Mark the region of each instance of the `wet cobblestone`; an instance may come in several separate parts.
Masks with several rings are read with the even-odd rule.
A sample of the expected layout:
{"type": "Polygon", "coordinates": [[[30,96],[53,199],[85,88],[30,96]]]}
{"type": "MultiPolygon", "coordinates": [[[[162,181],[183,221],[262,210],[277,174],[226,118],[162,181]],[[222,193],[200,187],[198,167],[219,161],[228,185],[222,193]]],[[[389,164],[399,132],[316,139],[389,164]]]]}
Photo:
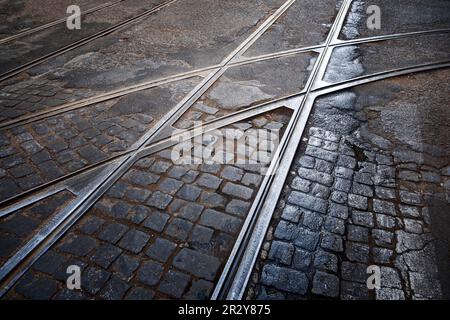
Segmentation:
{"type": "MultiPolygon", "coordinates": [[[[130,97],[116,99],[72,111],[40,121],[6,130],[0,133],[0,138],[4,146],[0,155],[0,165],[5,174],[0,179],[0,199],[5,199],[76,171],[98,163],[127,150],[134,143],[154,124],[155,117],[159,117],[158,108],[153,109],[151,105],[140,99],[144,96],[153,97],[163,91],[171,97],[163,105],[175,104],[197,83],[198,77],[188,80],[145,91],[130,97]],[[127,108],[128,103],[134,103],[133,109],[127,108]]],[[[139,195],[131,192],[129,196],[139,197],[139,195]]]]}
{"type": "MultiPolygon", "coordinates": [[[[247,65],[230,67],[217,81],[211,88],[204,93],[182,117],[175,122],[174,126],[179,129],[187,129],[192,127],[196,123],[202,122],[204,123],[265,102],[300,92],[304,88],[313,63],[318,55],[314,53],[302,53],[289,57],[285,57],[257,62],[247,65]],[[212,108],[216,111],[214,113],[210,112],[212,108]],[[234,92],[231,98],[229,92],[234,92]]],[[[255,119],[255,125],[263,127],[266,129],[278,129],[283,125],[275,122],[268,123],[261,119],[255,119]]]]}
{"type": "Polygon", "coordinates": [[[48,110],[54,107],[95,95],[97,93],[87,89],[80,89],[76,90],[65,88],[65,84],[57,80],[50,80],[38,77],[25,79],[17,78],[10,80],[2,86],[0,96],[0,122],[4,122],[40,111],[48,110]]]}

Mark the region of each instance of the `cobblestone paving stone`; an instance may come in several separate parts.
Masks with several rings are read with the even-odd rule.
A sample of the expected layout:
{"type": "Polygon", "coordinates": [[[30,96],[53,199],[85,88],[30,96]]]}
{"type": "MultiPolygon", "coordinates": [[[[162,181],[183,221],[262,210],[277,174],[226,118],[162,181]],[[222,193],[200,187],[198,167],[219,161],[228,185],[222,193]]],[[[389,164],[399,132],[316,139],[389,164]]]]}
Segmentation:
{"type": "MultiPolygon", "coordinates": [[[[436,71],[386,80],[321,97],[317,100],[248,287],[247,298],[268,299],[434,299],[449,296],[448,219],[442,215],[450,210],[450,181],[448,121],[448,71],[436,71]],[[367,290],[367,269],[371,264],[381,267],[381,289],[367,290]]],[[[261,165],[239,165],[232,162],[237,157],[258,161],[256,149],[266,149],[272,143],[257,141],[253,128],[271,129],[282,135],[290,115],[285,109],[272,112],[231,126],[222,135],[238,139],[248,132],[246,146],[229,153],[215,151],[225,164],[177,164],[172,162],[170,149],[138,160],[53,247],[34,264],[6,295],[6,299],[207,299],[211,294],[262,180],[261,165]],[[82,270],[82,290],[67,290],[66,283],[68,265],[79,265],[82,270]]],[[[148,19],[30,70],[2,83],[0,90],[0,123],[127,85],[219,63],[284,1],[276,0],[268,2],[187,0],[177,2],[163,15],[156,14],[148,19]]],[[[34,123],[0,132],[0,201],[126,150],[167,110],[165,102],[177,102],[199,81],[193,80],[165,86],[87,107],[34,123]]],[[[316,56],[302,54],[230,69],[174,126],[189,129],[194,121],[208,121],[252,105],[301,90],[316,56]]],[[[378,65],[395,67],[447,57],[446,43],[437,36],[422,37],[436,43],[432,46],[400,40],[388,48],[369,45],[340,47],[334,52],[324,80],[339,81],[379,70],[378,65]],[[400,52],[407,52],[400,61],[392,58],[400,52]]],[[[297,2],[255,42],[244,55],[252,56],[322,43],[342,1],[307,1],[297,2]],[[315,32],[303,32],[306,26],[315,32]]],[[[380,2],[383,12],[383,28],[378,33],[365,30],[367,2],[354,0],[340,38],[347,39],[391,33],[448,27],[448,2],[432,0],[425,6],[419,1],[380,2]]],[[[0,260],[2,264],[56,212],[74,198],[65,191],[0,219],[0,260]]],[[[111,23],[110,14],[89,16],[87,22],[97,27],[111,23]]],[[[33,46],[23,51],[24,42],[19,47],[12,45],[7,55],[17,57],[35,53],[33,46]]],[[[217,143],[214,136],[206,135],[201,143],[207,148],[217,143]]],[[[52,39],[58,35],[47,29],[40,37],[52,39]]],[[[192,155],[197,156],[195,145],[185,144],[192,155]]]]}
{"type": "Polygon", "coordinates": [[[43,0],[36,4],[36,2],[31,0],[19,2],[3,2],[0,5],[0,11],[5,16],[0,25],[0,39],[5,38],[31,28],[37,27],[42,25],[65,17],[68,6],[74,4],[80,6],[82,12],[85,12],[90,9],[109,2],[104,0],[91,0],[87,2],[83,1],[65,0],[60,0],[56,1],[52,0],[43,0]],[[51,6],[53,10],[47,10],[51,6]]]}
{"type": "Polygon", "coordinates": [[[65,87],[67,83],[57,80],[49,80],[44,77],[19,77],[12,80],[6,81],[0,89],[0,122],[5,122],[19,117],[28,115],[40,111],[48,110],[53,107],[58,106],[92,96],[96,94],[94,90],[80,88],[76,90],[65,87]]]}
{"type": "Polygon", "coordinates": [[[0,218],[0,266],[17,251],[17,249],[24,245],[26,241],[32,237],[38,229],[44,226],[44,224],[52,218],[54,213],[69,203],[74,197],[69,191],[62,191],[45,199],[5,216],[0,218]]]}
{"type": "Polygon", "coordinates": [[[447,33],[424,35],[418,37],[390,40],[376,43],[369,43],[358,45],[344,46],[335,48],[332,53],[331,60],[324,77],[325,81],[333,83],[353,78],[353,77],[373,74],[387,70],[417,65],[434,63],[449,60],[450,56],[450,44],[445,40],[449,37],[447,33]]]}
{"type": "Polygon", "coordinates": [[[2,174],[0,178],[0,199],[4,199],[75,171],[87,166],[95,164],[112,156],[124,151],[139,139],[154,123],[154,118],[160,117],[163,110],[171,107],[179,101],[199,82],[200,78],[195,77],[131,95],[75,110],[70,112],[26,125],[9,129],[0,133],[1,147],[0,159],[2,174]]]}
{"type": "Polygon", "coordinates": [[[232,67],[225,72],[210,89],[208,89],[178,121],[173,126],[179,129],[184,129],[191,128],[195,122],[207,122],[234,112],[245,109],[258,104],[300,92],[303,89],[312,67],[317,57],[316,53],[305,53],[292,56],[258,62],[248,65],[232,67]],[[230,92],[234,93],[230,98],[230,92]]]}
{"type": "MultiPolygon", "coordinates": [[[[158,79],[180,73],[217,64],[230,53],[261,23],[271,10],[280,6],[285,1],[277,0],[266,2],[251,3],[241,0],[225,1],[211,0],[190,0],[176,2],[164,9],[164,14],[157,14],[129,26],[84,46],[73,50],[10,79],[1,85],[0,94],[0,121],[16,118],[35,111],[50,109],[54,106],[150,80],[158,79]],[[20,107],[14,107],[21,102],[22,93],[14,93],[23,89],[23,94],[29,95],[20,107]],[[23,87],[27,84],[39,86],[30,91],[23,87]],[[177,30],[179,37],[173,38],[173,30],[177,30]],[[53,88],[38,88],[42,84],[53,88]],[[204,29],[205,25],[215,26],[204,29]]],[[[102,25],[115,17],[102,10],[97,14],[88,15],[88,19],[93,19],[102,25]]],[[[54,38],[62,36],[52,35],[50,43],[54,38]]],[[[126,1],[125,7],[130,5],[130,0],[126,1]]],[[[132,0],[138,3],[142,4],[141,0],[132,0]]]]}
{"type": "MultiPolygon", "coordinates": [[[[117,181],[66,235],[57,242],[53,248],[37,261],[8,294],[10,298],[94,299],[149,299],[172,298],[206,299],[210,295],[224,265],[253,199],[262,180],[261,171],[262,166],[251,153],[247,153],[247,160],[255,159],[252,163],[237,164],[228,157],[221,154],[226,163],[180,165],[172,162],[170,149],[141,159],[121,178],[117,181]],[[79,265],[83,269],[82,291],[70,291],[65,289],[66,267],[71,264],[79,265]],[[43,287],[45,291],[38,294],[37,290],[43,287]]],[[[271,122],[276,121],[286,125],[289,119],[284,108],[224,129],[222,133],[226,136],[226,130],[235,130],[244,123],[250,126],[248,130],[261,128],[271,122]]],[[[254,146],[249,138],[248,149],[254,146]]],[[[203,143],[210,143],[206,135],[203,143]]]]}
{"type": "Polygon", "coordinates": [[[398,127],[404,117],[397,116],[387,119],[385,114],[403,105],[414,106],[426,118],[442,113],[448,103],[448,85],[447,70],[431,74],[419,74],[406,79],[398,78],[355,90],[361,99],[347,99],[350,92],[341,92],[318,99],[309,122],[310,127],[303,137],[304,144],[298,152],[284,191],[248,288],[248,298],[269,299],[325,298],[334,299],[440,299],[443,293],[441,285],[447,276],[441,265],[447,266],[444,253],[442,264],[437,258],[437,246],[441,245],[439,236],[435,231],[440,228],[439,216],[447,214],[450,201],[448,167],[448,124],[436,119],[406,128],[408,124],[398,127]],[[366,284],[368,278],[367,269],[370,264],[381,267],[381,289],[369,290],[366,284]],[[419,129],[423,137],[418,139],[411,134],[419,129]],[[433,100],[431,96],[434,91],[441,93],[433,100]],[[419,95],[426,97],[426,104],[418,99],[419,95]],[[426,127],[426,123],[433,123],[434,129],[426,127]],[[435,80],[422,86],[430,77],[435,80]],[[366,100],[367,95],[378,100],[366,100]],[[385,92],[378,95],[373,92],[385,92]]]}
{"type": "MultiPolygon", "coordinates": [[[[68,28],[65,23],[55,25],[35,33],[32,33],[21,38],[17,41],[13,41],[1,44],[2,56],[0,56],[0,73],[6,73],[34,60],[44,56],[104,30],[117,24],[155,7],[165,1],[163,0],[151,0],[147,1],[133,0],[128,0],[113,6],[104,8],[100,11],[94,12],[88,15],[83,15],[81,22],[82,28],[73,30],[68,28]],[[58,41],[53,40],[58,39],[58,41]]],[[[66,9],[61,12],[62,16],[66,13],[66,9]]]]}
{"type": "Polygon", "coordinates": [[[323,43],[340,6],[341,1],[331,0],[319,1],[307,0],[305,1],[296,1],[249,49],[245,52],[244,56],[254,56],[287,50],[316,45],[323,43]],[[312,11],[315,15],[310,15],[312,11]],[[308,30],[313,32],[304,32],[308,30]]]}

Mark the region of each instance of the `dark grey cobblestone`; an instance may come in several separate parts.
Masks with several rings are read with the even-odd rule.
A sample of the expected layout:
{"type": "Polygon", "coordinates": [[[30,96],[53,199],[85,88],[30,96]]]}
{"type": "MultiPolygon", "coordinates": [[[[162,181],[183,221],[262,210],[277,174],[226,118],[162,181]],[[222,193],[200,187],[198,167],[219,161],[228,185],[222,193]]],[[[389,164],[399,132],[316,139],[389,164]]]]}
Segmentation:
{"type": "Polygon", "coordinates": [[[297,237],[294,241],[295,245],[306,250],[310,251],[314,251],[316,248],[320,238],[320,234],[315,232],[312,232],[307,229],[303,228],[299,228],[298,231],[297,237]]]}
{"type": "Polygon", "coordinates": [[[1,91],[0,112],[1,116],[0,121],[10,120],[15,118],[35,112],[50,109],[55,106],[60,105],[94,95],[95,91],[84,89],[73,90],[73,89],[64,88],[64,84],[56,80],[51,80],[38,77],[18,81],[14,81],[10,84],[3,87],[1,91]]]}
{"type": "Polygon", "coordinates": [[[393,189],[381,187],[376,186],[378,187],[375,187],[375,192],[378,197],[382,199],[395,199],[395,190],[393,189]]]}
{"type": "MultiPolygon", "coordinates": [[[[125,151],[152,127],[156,113],[140,101],[133,101],[138,96],[168,94],[167,107],[178,102],[198,82],[199,78],[193,78],[165,85],[107,101],[68,111],[58,115],[2,131],[2,151],[0,155],[0,168],[6,172],[0,179],[3,185],[9,182],[1,179],[12,179],[11,188],[14,192],[0,189],[0,201],[42,184],[95,164],[125,151]],[[136,105],[132,108],[124,108],[125,103],[131,101],[136,105]]],[[[53,107],[73,99],[78,100],[81,96],[86,97],[96,93],[83,89],[71,90],[63,94],[56,91],[65,91],[57,81],[41,80],[47,83],[36,87],[36,92],[33,96],[41,94],[41,87],[54,86],[55,95],[51,97],[52,103],[45,97],[40,97],[39,101],[28,106],[26,112],[20,105],[14,106],[15,116],[7,116],[12,108],[4,108],[2,104],[7,97],[0,97],[0,121],[13,118],[36,111],[49,110],[53,107]]],[[[144,186],[154,182],[154,176],[134,174],[133,181],[139,181],[144,186]]],[[[153,164],[154,173],[162,173],[168,166],[167,161],[153,164]]],[[[24,84],[39,80],[31,77],[31,79],[18,82],[24,84]]],[[[2,92],[9,90],[7,86],[2,88],[2,92]]]]}
{"type": "Polygon", "coordinates": [[[403,205],[399,205],[400,211],[405,217],[417,218],[421,217],[420,210],[420,208],[412,206],[403,205]]]}
{"type": "Polygon", "coordinates": [[[141,251],[148,241],[150,237],[145,233],[137,230],[131,230],[126,233],[118,244],[121,248],[128,250],[132,252],[137,253],[141,251]]]}
{"type": "Polygon", "coordinates": [[[132,288],[126,297],[127,300],[152,300],[154,296],[154,292],[153,291],[138,287],[134,287],[136,288],[132,288]]]}
{"type": "Polygon", "coordinates": [[[352,193],[359,195],[361,195],[367,197],[373,197],[373,191],[371,187],[366,185],[355,182],[354,181],[352,188],[352,193]]]}
{"type": "Polygon", "coordinates": [[[186,240],[189,234],[189,233],[193,226],[193,224],[186,220],[177,218],[172,221],[169,224],[165,232],[166,234],[175,239],[180,240],[186,240]]]}
{"type": "MultiPolygon", "coordinates": [[[[232,249],[262,179],[259,168],[224,164],[216,166],[196,165],[180,165],[170,162],[167,153],[162,152],[138,160],[49,251],[46,261],[42,260],[31,269],[31,273],[45,274],[56,279],[58,283],[50,298],[70,298],[64,287],[67,276],[66,270],[68,263],[82,266],[84,280],[96,279],[83,287],[79,299],[127,299],[208,298],[232,249]]],[[[13,294],[19,297],[25,296],[13,289],[13,294]]],[[[271,113],[270,118],[274,117],[277,113],[271,113]]],[[[295,255],[292,251],[290,259],[295,255]]]]}
{"type": "Polygon", "coordinates": [[[239,216],[242,216],[244,212],[247,212],[250,208],[251,204],[250,202],[246,202],[238,199],[233,199],[233,200],[229,202],[225,209],[228,213],[239,216]]]}
{"type": "Polygon", "coordinates": [[[394,251],[389,249],[375,247],[373,248],[372,249],[372,253],[373,259],[375,263],[386,264],[390,264],[394,255],[394,251]]]}
{"type": "Polygon", "coordinates": [[[108,225],[98,234],[99,239],[113,243],[116,243],[125,233],[128,229],[125,225],[117,223],[112,223],[108,225]]]}
{"type": "Polygon", "coordinates": [[[94,216],[93,217],[89,217],[85,223],[79,227],[79,230],[84,233],[89,235],[95,232],[104,224],[104,222],[106,221],[101,218],[94,216]]]}
{"type": "Polygon", "coordinates": [[[115,259],[121,254],[122,250],[112,245],[108,244],[103,244],[96,249],[94,254],[91,257],[91,261],[95,262],[95,263],[103,268],[108,268],[115,259]]]}
{"type": "Polygon", "coordinates": [[[358,211],[353,209],[352,212],[351,219],[352,217],[352,222],[357,225],[369,227],[373,227],[374,226],[373,213],[369,212],[358,211]]]}
{"type": "Polygon", "coordinates": [[[298,223],[300,220],[302,214],[302,210],[299,208],[295,206],[290,205],[286,205],[284,209],[282,214],[282,218],[286,220],[291,222],[298,223]]]}
{"type": "Polygon", "coordinates": [[[295,251],[292,263],[293,268],[302,271],[306,271],[312,263],[312,259],[313,255],[309,252],[301,249],[295,248],[295,251]]]}
{"type": "Polygon", "coordinates": [[[17,285],[17,292],[22,295],[27,299],[42,300],[47,300],[51,298],[57,291],[57,282],[49,277],[38,278],[33,276],[27,273],[19,282],[17,285]]]}
{"type": "Polygon", "coordinates": [[[202,190],[199,188],[195,186],[191,185],[183,185],[183,186],[179,191],[177,194],[179,197],[185,200],[194,202],[199,197],[202,190]]]}
{"type": "Polygon", "coordinates": [[[309,284],[309,280],[303,272],[297,271],[291,269],[278,267],[274,265],[269,264],[264,266],[262,273],[261,283],[267,286],[272,286],[280,290],[283,290],[290,293],[298,294],[302,294],[306,293],[309,284]]]}
{"type": "Polygon", "coordinates": [[[44,273],[51,274],[55,273],[61,265],[65,262],[66,262],[66,258],[64,256],[54,252],[50,251],[45,254],[40,258],[38,260],[34,266],[35,269],[39,271],[44,273]]]}
{"type": "Polygon", "coordinates": [[[213,289],[213,283],[203,280],[197,280],[199,281],[194,281],[190,289],[185,296],[186,299],[195,300],[203,300],[207,299],[210,295],[213,289]]]}
{"type": "Polygon", "coordinates": [[[253,173],[245,173],[241,181],[244,185],[248,186],[253,187],[259,186],[260,183],[262,178],[261,176],[253,173]]]}
{"type": "Polygon", "coordinates": [[[250,188],[240,185],[229,182],[228,181],[223,188],[223,192],[228,195],[246,200],[250,199],[254,191],[250,188]]]}
{"type": "Polygon", "coordinates": [[[221,177],[225,178],[226,180],[236,182],[241,180],[244,173],[244,172],[242,169],[230,166],[227,166],[221,173],[221,177]]]}
{"type": "Polygon", "coordinates": [[[375,199],[373,201],[373,210],[375,211],[373,212],[386,214],[394,216],[396,215],[396,211],[394,203],[386,201],[375,199]]]}
{"type": "Polygon", "coordinates": [[[433,169],[419,170],[422,161],[413,164],[409,153],[402,154],[393,152],[394,156],[379,150],[369,151],[369,147],[353,136],[341,135],[318,128],[310,128],[306,147],[299,154],[293,166],[286,190],[268,234],[249,286],[249,297],[282,299],[291,298],[313,298],[318,296],[348,300],[361,299],[430,299],[440,292],[436,266],[431,270],[417,266],[436,263],[427,245],[431,239],[428,227],[431,220],[423,215],[422,211],[429,212],[424,205],[424,195],[414,190],[434,182],[434,188],[438,188],[442,176],[433,169]],[[366,286],[368,265],[381,265],[382,289],[369,291],[366,286]],[[294,277],[298,283],[298,287],[292,285],[294,277]]]}
{"type": "Polygon", "coordinates": [[[64,243],[63,242],[59,248],[62,252],[72,254],[81,257],[85,256],[94,249],[97,245],[96,240],[88,236],[81,235],[77,235],[68,239],[64,243]]]}
{"type": "Polygon", "coordinates": [[[361,210],[366,210],[368,207],[368,202],[367,197],[362,196],[354,194],[349,194],[348,197],[348,205],[354,208],[361,210]]]}
{"type": "Polygon", "coordinates": [[[369,239],[369,229],[364,227],[362,227],[355,225],[349,225],[348,227],[348,231],[347,236],[350,241],[362,242],[363,243],[368,243],[369,239]]]}
{"type": "Polygon", "coordinates": [[[328,203],[325,201],[321,199],[311,196],[307,194],[295,191],[293,191],[290,195],[288,199],[288,202],[295,205],[303,207],[303,208],[322,213],[326,213],[328,203]]]}
{"type": "Polygon", "coordinates": [[[296,239],[299,231],[297,225],[292,223],[287,222],[283,220],[281,220],[279,224],[277,226],[275,230],[274,236],[279,239],[283,240],[287,240],[290,241],[296,239]]]}
{"type": "Polygon", "coordinates": [[[168,240],[160,238],[159,238],[155,240],[155,242],[147,249],[146,254],[151,258],[159,261],[164,262],[168,259],[177,246],[176,244],[168,240]]]}
{"type": "Polygon", "coordinates": [[[291,187],[296,190],[304,192],[306,192],[306,193],[310,191],[310,189],[312,182],[309,181],[301,178],[300,177],[296,177],[292,182],[292,183],[291,187]]]}
{"type": "Polygon", "coordinates": [[[211,280],[214,279],[218,270],[220,263],[219,259],[209,256],[203,254],[193,250],[187,249],[183,249],[174,259],[174,266],[180,269],[188,272],[195,276],[203,277],[207,280],[211,280]]]}
{"type": "Polygon", "coordinates": [[[328,214],[334,217],[342,219],[347,219],[349,215],[349,209],[347,206],[335,203],[330,203],[329,207],[328,208],[328,214]]]}
{"type": "Polygon", "coordinates": [[[393,232],[385,231],[386,230],[373,229],[372,232],[372,236],[376,244],[381,247],[389,247],[393,245],[394,239],[394,234],[393,232]]]}
{"type": "Polygon", "coordinates": [[[237,218],[215,210],[211,209],[206,209],[200,218],[200,223],[205,226],[220,230],[227,233],[237,233],[241,220],[237,218]]]}
{"type": "Polygon", "coordinates": [[[350,261],[352,261],[364,263],[368,263],[369,261],[369,254],[370,250],[368,245],[354,242],[347,242],[346,245],[346,251],[345,251],[347,259],[350,261]]]}
{"type": "Polygon", "coordinates": [[[173,197],[160,191],[155,191],[152,195],[150,199],[148,200],[147,204],[154,207],[158,209],[164,210],[169,204],[172,201],[173,197]]]}
{"type": "Polygon", "coordinates": [[[339,294],[339,279],[337,276],[323,272],[317,271],[314,277],[313,282],[312,293],[325,296],[332,297],[337,297],[339,294]]]}
{"type": "Polygon", "coordinates": [[[154,211],[156,212],[151,212],[148,216],[148,218],[144,220],[143,225],[143,226],[153,230],[156,231],[161,232],[164,228],[166,224],[170,217],[168,214],[165,214],[160,212],[154,211]]]}
{"type": "Polygon", "coordinates": [[[354,282],[346,281],[341,281],[341,288],[340,295],[341,299],[346,300],[366,300],[370,299],[369,291],[366,286],[367,285],[354,282]]]}
{"type": "Polygon", "coordinates": [[[222,181],[222,179],[216,177],[216,176],[206,173],[205,173],[201,175],[197,181],[197,184],[202,187],[205,187],[209,189],[216,190],[218,189],[222,181]]]}
{"type": "Polygon", "coordinates": [[[103,288],[100,293],[100,297],[103,299],[108,300],[118,300],[122,299],[130,287],[130,285],[126,282],[114,276],[113,276],[103,288]]]}
{"type": "Polygon", "coordinates": [[[38,221],[32,218],[25,215],[16,215],[10,217],[1,223],[0,228],[3,232],[8,234],[13,235],[24,238],[35,230],[38,225],[38,221]]]}
{"type": "MultiPolygon", "coordinates": [[[[24,132],[19,135],[15,135],[12,129],[4,132],[8,145],[20,147],[11,147],[9,159],[3,155],[0,166],[7,171],[7,176],[22,178],[23,182],[18,184],[20,188],[25,191],[44,182],[52,180],[80,169],[88,165],[95,164],[118,152],[123,151],[134,142],[135,142],[152,120],[148,118],[143,122],[139,122],[126,115],[120,117],[114,114],[114,103],[105,103],[90,108],[71,111],[62,115],[21,127],[24,132]],[[124,127],[128,121],[134,121],[135,125],[131,128],[124,127]],[[130,135],[126,136],[121,134],[125,130],[129,131],[130,135]],[[112,146],[122,144],[122,148],[118,149],[112,146]]],[[[0,193],[0,198],[6,198],[7,194],[0,193]]]]}
{"type": "Polygon", "coordinates": [[[139,269],[137,274],[137,278],[141,283],[146,284],[151,286],[156,285],[159,281],[163,273],[164,269],[162,265],[158,263],[149,261],[151,262],[144,262],[139,269]]]}
{"type": "Polygon", "coordinates": [[[338,269],[338,258],[336,255],[329,253],[325,251],[318,251],[315,256],[314,261],[314,267],[318,269],[318,270],[329,271],[335,273],[337,273],[338,269]]]}
{"type": "Polygon", "coordinates": [[[317,182],[327,186],[331,186],[333,179],[331,175],[311,169],[305,168],[300,168],[298,172],[299,176],[304,179],[317,182]]]}
{"type": "Polygon", "coordinates": [[[321,247],[328,250],[336,252],[343,252],[344,250],[342,237],[339,236],[335,234],[329,233],[323,233],[322,236],[321,243],[321,247]]]}
{"type": "Polygon", "coordinates": [[[103,286],[108,280],[110,277],[110,273],[102,269],[94,267],[90,267],[82,273],[81,284],[82,282],[82,289],[86,291],[91,294],[95,294],[99,292],[103,286]]]}
{"type": "Polygon", "coordinates": [[[320,216],[319,216],[314,212],[306,210],[302,210],[303,216],[302,225],[313,231],[320,231],[320,229],[324,222],[324,219],[320,216]]]}
{"type": "Polygon", "coordinates": [[[124,279],[129,280],[132,276],[134,271],[138,268],[139,264],[139,260],[131,256],[126,254],[122,254],[114,263],[112,267],[112,270],[116,272],[118,275],[124,279]]]}
{"type": "Polygon", "coordinates": [[[189,202],[182,200],[177,199],[170,204],[170,209],[174,212],[178,212],[180,217],[188,220],[194,222],[198,219],[202,212],[204,208],[204,206],[196,203],[189,202]]]}
{"type": "Polygon", "coordinates": [[[312,189],[311,192],[313,196],[324,199],[327,199],[330,193],[329,188],[326,187],[317,183],[316,183],[312,189]]]}
{"type": "Polygon", "coordinates": [[[340,191],[333,191],[331,195],[331,200],[336,203],[342,204],[346,204],[348,200],[348,196],[347,193],[340,191]]]}
{"type": "Polygon", "coordinates": [[[269,257],[270,259],[286,265],[290,265],[293,257],[294,251],[294,247],[292,244],[284,242],[276,241],[274,241],[271,246],[271,249],[269,253],[269,257]]]}

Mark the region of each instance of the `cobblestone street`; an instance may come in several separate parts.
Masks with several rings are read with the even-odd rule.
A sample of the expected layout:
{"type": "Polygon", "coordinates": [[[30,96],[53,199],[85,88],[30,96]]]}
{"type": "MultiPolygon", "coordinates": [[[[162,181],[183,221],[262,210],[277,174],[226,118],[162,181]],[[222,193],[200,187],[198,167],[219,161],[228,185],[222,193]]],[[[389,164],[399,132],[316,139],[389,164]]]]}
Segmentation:
{"type": "Polygon", "coordinates": [[[450,300],[450,2],[445,0],[418,1],[346,0],[157,0],[86,0],[62,1],[0,0],[0,152],[0,297],[5,300],[158,300],[162,299],[311,300],[450,300]],[[81,7],[81,29],[70,30],[66,24],[70,4],[81,7]],[[80,268],[80,289],[68,285],[72,267],[80,268]],[[374,7],[380,12],[380,27],[370,27],[374,7]],[[379,286],[370,287],[369,279],[374,269],[379,272],[379,286]]]}
{"type": "MultiPolygon", "coordinates": [[[[425,79],[422,74],[406,80],[407,84],[396,81],[383,82],[384,92],[392,90],[394,95],[388,100],[396,105],[386,110],[367,103],[365,97],[376,88],[361,87],[353,92],[344,92],[317,100],[308,134],[304,136],[306,148],[299,153],[280,204],[278,215],[273,222],[255,276],[258,298],[290,298],[300,296],[322,296],[345,299],[440,299],[443,294],[439,281],[439,271],[448,278],[447,269],[437,261],[436,249],[449,238],[433,228],[433,223],[446,224],[449,190],[446,186],[448,175],[447,159],[448,135],[441,136],[421,137],[426,143],[418,144],[406,132],[408,126],[399,124],[392,114],[399,115],[395,108],[402,105],[418,108],[422,114],[433,113],[449,116],[445,102],[434,105],[438,110],[427,110],[431,105],[418,103],[420,93],[426,101],[433,100],[431,90],[423,92],[416,91],[407,99],[397,94],[408,88],[419,89],[425,79]],[[381,265],[382,289],[371,292],[366,285],[368,265],[381,265]],[[382,115],[362,120],[362,125],[355,130],[355,110],[361,110],[365,114],[376,112],[382,115]],[[386,131],[395,130],[396,138],[389,140],[377,134],[381,125],[386,131]],[[338,99],[354,102],[350,105],[343,105],[338,99]],[[387,127],[394,122],[399,128],[387,127]],[[330,132],[324,128],[337,128],[330,132]],[[325,122],[327,126],[315,127],[325,122]]],[[[428,85],[444,92],[449,91],[441,81],[449,76],[448,72],[433,73],[433,80],[428,85]]],[[[428,132],[447,132],[447,122],[433,119],[433,125],[440,128],[424,128],[428,132]]],[[[405,110],[405,116],[412,116],[409,110],[405,110]]]]}

